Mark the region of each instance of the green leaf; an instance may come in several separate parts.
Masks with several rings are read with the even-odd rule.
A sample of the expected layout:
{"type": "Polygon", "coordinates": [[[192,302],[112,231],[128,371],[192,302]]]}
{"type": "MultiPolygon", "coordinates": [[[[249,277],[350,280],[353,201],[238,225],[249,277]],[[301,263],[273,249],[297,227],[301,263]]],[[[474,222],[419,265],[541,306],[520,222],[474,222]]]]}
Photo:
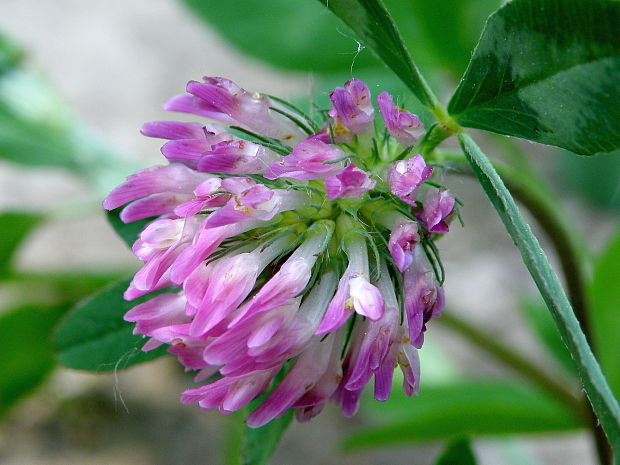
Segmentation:
{"type": "Polygon", "coordinates": [[[489,18],[467,70],[448,106],[449,112],[461,125],[519,137],[546,144],[562,147],[579,154],[587,155],[620,149],[620,85],[620,33],[620,2],[611,0],[512,0],[489,18]]]}
{"type": "Polygon", "coordinates": [[[436,98],[428,85],[413,62],[404,44],[401,36],[393,20],[380,0],[319,0],[355,32],[362,42],[374,52],[388,67],[394,71],[424,105],[431,109],[438,109],[439,105],[436,98]]]}
{"type": "Polygon", "coordinates": [[[563,344],[556,326],[544,303],[539,300],[532,299],[522,302],[521,308],[528,322],[538,338],[554,359],[564,369],[567,374],[575,375],[575,366],[565,345],[563,344]]]}
{"type": "Polygon", "coordinates": [[[129,223],[124,223],[120,218],[120,213],[124,207],[119,207],[119,208],[106,212],[108,221],[110,224],[125,243],[131,248],[139,235],[149,222],[155,219],[154,217],[129,223]]]}
{"type": "Polygon", "coordinates": [[[586,427],[576,414],[562,403],[543,393],[515,382],[505,381],[475,381],[471,382],[452,382],[448,385],[436,386],[425,386],[417,397],[409,398],[396,389],[387,403],[367,402],[364,407],[373,407],[379,425],[357,431],[346,438],[344,444],[346,448],[353,449],[381,446],[387,444],[408,443],[466,436],[519,434],[571,430],[586,427]]]}
{"type": "Polygon", "coordinates": [[[521,253],[524,262],[535,282],[556,323],[563,341],[567,347],[575,363],[588,398],[614,450],[620,455],[620,409],[592,352],[556,275],[549,263],[544,252],[522,216],[510,193],[486,156],[467,133],[460,132],[458,136],[461,146],[479,181],[499,215],[513,241],[521,253]]]}
{"type": "Polygon", "coordinates": [[[620,230],[618,230],[595,265],[592,284],[590,290],[592,312],[590,316],[595,347],[602,367],[616,396],[620,398],[620,365],[618,358],[620,351],[620,295],[620,287],[618,283],[620,275],[620,230]]]}
{"type": "Polygon", "coordinates": [[[0,242],[0,277],[10,271],[12,259],[19,246],[31,230],[42,220],[41,216],[33,213],[15,212],[5,212],[0,215],[0,231],[2,231],[2,239],[0,242]]]}
{"type": "Polygon", "coordinates": [[[60,324],[54,338],[54,347],[59,363],[69,368],[100,372],[120,369],[154,359],[166,353],[164,346],[149,352],[140,351],[147,339],[139,335],[132,334],[133,324],[123,321],[123,315],[132,308],[152,297],[153,293],[130,302],[123,300],[123,294],[131,280],[123,280],[107,287],[87,300],[77,305],[60,324]]]}
{"type": "Polygon", "coordinates": [[[293,418],[293,409],[289,409],[282,417],[274,419],[267,424],[259,428],[255,429],[245,427],[246,431],[243,438],[243,442],[241,448],[241,465],[262,465],[267,464],[269,459],[273,454],[283,434],[293,418]]]}
{"type": "Polygon", "coordinates": [[[467,439],[457,439],[450,443],[448,447],[440,457],[436,463],[436,465],[476,465],[477,462],[474,455],[469,442],[467,439]]]}
{"type": "Polygon", "coordinates": [[[345,30],[337,20],[323,10],[320,5],[310,1],[294,2],[287,0],[238,0],[232,1],[210,0],[184,0],[185,4],[241,51],[271,64],[282,68],[322,73],[339,71],[350,68],[354,61],[356,67],[379,66],[378,62],[370,53],[362,51],[358,55],[358,45],[350,31],[345,30]]]}
{"type": "Polygon", "coordinates": [[[54,325],[66,310],[66,307],[56,307],[44,308],[32,306],[28,306],[5,312],[0,318],[0,374],[0,415],[5,413],[14,403],[27,395],[43,382],[54,366],[54,361],[51,344],[51,336],[54,325]]]}

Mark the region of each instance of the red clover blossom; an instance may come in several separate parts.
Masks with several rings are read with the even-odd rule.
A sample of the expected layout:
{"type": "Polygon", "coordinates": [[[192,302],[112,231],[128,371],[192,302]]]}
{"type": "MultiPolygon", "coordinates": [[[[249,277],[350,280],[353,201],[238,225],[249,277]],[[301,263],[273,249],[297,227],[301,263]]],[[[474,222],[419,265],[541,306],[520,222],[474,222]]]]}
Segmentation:
{"type": "Polygon", "coordinates": [[[349,417],[357,411],[361,391],[374,375],[375,399],[385,401],[390,395],[394,368],[400,366],[407,396],[417,392],[419,381],[418,353],[429,319],[440,316],[444,303],[435,238],[446,231],[455,209],[454,197],[435,183],[427,182],[434,172],[420,154],[403,160],[424,133],[418,117],[396,107],[388,93],[379,94],[378,105],[383,121],[376,121],[369,88],[355,78],[329,94],[333,106],[318,124],[292,105],[281,100],[245,90],[223,78],[205,77],[202,82],[190,81],[186,93],[169,100],[165,109],[207,117],[209,123],[157,122],[144,124],[142,134],[168,140],[161,149],[169,164],[138,171],[110,193],[103,203],[106,210],[124,206],[119,216],[126,223],[150,218],[133,247],[134,254],[144,262],[125,294],[128,301],[162,288],[168,290],[133,308],[124,318],[135,323],[135,332],[149,338],[144,351],[166,344],[187,370],[197,370],[196,381],[207,383],[183,393],[180,401],[227,413],[236,411],[267,390],[271,394],[247,417],[250,427],[260,427],[293,407],[300,422],[316,416],[330,399],[349,417]]]}

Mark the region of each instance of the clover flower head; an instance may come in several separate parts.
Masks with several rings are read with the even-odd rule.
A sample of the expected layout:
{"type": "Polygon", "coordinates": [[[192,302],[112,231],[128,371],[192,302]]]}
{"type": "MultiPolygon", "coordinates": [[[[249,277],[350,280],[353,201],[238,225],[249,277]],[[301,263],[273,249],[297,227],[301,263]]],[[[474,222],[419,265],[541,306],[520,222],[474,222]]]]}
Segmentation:
{"type": "Polygon", "coordinates": [[[103,203],[105,209],[119,209],[122,222],[149,220],[133,246],[133,252],[143,263],[124,295],[128,301],[157,290],[165,290],[129,311],[124,319],[135,323],[135,332],[148,338],[144,351],[163,345],[204,385],[185,391],[180,401],[227,413],[236,411],[261,394],[271,392],[246,420],[251,427],[258,427],[294,408],[300,422],[316,416],[331,399],[348,416],[357,412],[361,390],[374,378],[375,398],[383,402],[390,396],[394,367],[400,367],[404,374],[403,390],[409,396],[419,390],[419,350],[429,320],[440,315],[445,303],[434,238],[448,231],[448,223],[455,210],[455,199],[447,190],[427,182],[434,172],[420,154],[403,160],[403,148],[416,143],[423,129],[417,116],[394,107],[391,95],[382,92],[377,103],[385,124],[375,125],[375,112],[368,87],[355,78],[330,93],[332,107],[321,121],[313,121],[291,104],[257,93],[249,93],[228,79],[209,77],[187,83],[187,93],[174,97],[164,105],[167,110],[193,114],[208,121],[192,123],[166,121],[147,123],[141,128],[144,135],[166,140],[161,150],[169,164],[138,171],[111,192],[103,203]]]}

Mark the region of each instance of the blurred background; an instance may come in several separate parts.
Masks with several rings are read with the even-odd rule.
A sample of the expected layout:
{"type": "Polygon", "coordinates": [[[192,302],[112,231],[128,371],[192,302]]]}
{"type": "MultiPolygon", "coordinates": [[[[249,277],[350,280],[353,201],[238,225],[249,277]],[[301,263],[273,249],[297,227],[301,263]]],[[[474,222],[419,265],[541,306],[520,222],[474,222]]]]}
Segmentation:
{"type": "MultiPolygon", "coordinates": [[[[163,162],[158,142],[139,135],[142,122],[171,118],[160,107],[170,97],[184,91],[186,81],[210,74],[230,78],[246,89],[273,94],[306,105],[312,100],[326,106],[328,90],[352,77],[366,79],[374,95],[386,89],[400,94],[408,109],[420,109],[393,76],[353,39],[352,34],[315,1],[153,0],[82,2],[75,0],[1,0],[0,19],[0,463],[8,465],[103,464],[117,465],[226,464],[226,445],[231,419],[178,403],[178,396],[193,383],[171,356],[128,369],[94,374],[56,366],[50,342],[53,327],[74,304],[108,283],[136,271],[138,263],[107,222],[99,203],[111,188],[136,169],[163,162]]],[[[386,405],[367,399],[354,419],[345,419],[331,406],[310,424],[292,424],[270,464],[431,464],[450,437],[471,436],[480,464],[541,464],[584,465],[596,463],[594,444],[578,415],[504,360],[462,330],[440,320],[431,324],[422,353],[422,383],[419,397],[407,400],[398,391],[386,405]]],[[[581,392],[571,365],[517,252],[479,186],[468,177],[448,174],[445,181],[464,203],[461,213],[466,227],[456,224],[439,245],[446,270],[447,312],[496,343],[505,346],[575,394],[581,392]]],[[[530,166],[541,177],[534,181],[558,203],[578,242],[593,289],[606,287],[595,280],[605,262],[617,265],[604,272],[617,284],[618,242],[616,230],[620,200],[620,158],[606,155],[587,160],[557,149],[486,135],[480,139],[488,154],[530,166]]],[[[390,0],[385,3],[392,9],[415,58],[437,92],[447,100],[464,68],[484,21],[499,1],[483,0],[433,2],[426,0],[390,0]]],[[[536,223],[532,224],[557,268],[557,258],[536,223]]]]}

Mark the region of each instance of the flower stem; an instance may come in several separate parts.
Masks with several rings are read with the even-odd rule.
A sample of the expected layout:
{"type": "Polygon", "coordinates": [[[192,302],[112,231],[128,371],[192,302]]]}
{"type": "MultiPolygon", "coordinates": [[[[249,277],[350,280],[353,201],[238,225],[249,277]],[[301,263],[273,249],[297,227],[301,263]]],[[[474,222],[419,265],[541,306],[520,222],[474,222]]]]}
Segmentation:
{"type": "Polygon", "coordinates": [[[439,122],[430,127],[428,131],[420,142],[419,147],[419,151],[425,158],[443,141],[457,132],[458,126],[452,120],[447,122],[439,122]]]}
{"type": "MultiPolygon", "coordinates": [[[[583,264],[583,254],[575,233],[565,222],[562,215],[553,199],[551,194],[543,189],[540,182],[530,179],[533,174],[529,168],[521,165],[520,169],[526,169],[526,174],[494,161],[494,167],[505,181],[506,185],[514,196],[530,213],[544,232],[554,248],[560,263],[571,303],[575,314],[588,341],[592,347],[592,341],[590,325],[588,317],[590,313],[589,304],[586,293],[587,285],[586,273],[583,264]]],[[[611,463],[611,452],[603,431],[592,409],[587,409],[586,413],[589,426],[593,434],[600,463],[605,465],[611,463]]],[[[452,172],[474,177],[474,173],[466,159],[462,154],[440,152],[437,157],[449,167],[452,172]]]]}
{"type": "Polygon", "coordinates": [[[563,341],[566,345],[575,361],[576,367],[589,400],[613,449],[620,452],[620,408],[612,393],[575,315],[574,311],[536,238],[523,218],[510,193],[490,161],[467,133],[461,131],[458,135],[461,146],[469,163],[503,222],[511,237],[520,251],[524,262],[530,272],[556,323],[563,341]]]}

